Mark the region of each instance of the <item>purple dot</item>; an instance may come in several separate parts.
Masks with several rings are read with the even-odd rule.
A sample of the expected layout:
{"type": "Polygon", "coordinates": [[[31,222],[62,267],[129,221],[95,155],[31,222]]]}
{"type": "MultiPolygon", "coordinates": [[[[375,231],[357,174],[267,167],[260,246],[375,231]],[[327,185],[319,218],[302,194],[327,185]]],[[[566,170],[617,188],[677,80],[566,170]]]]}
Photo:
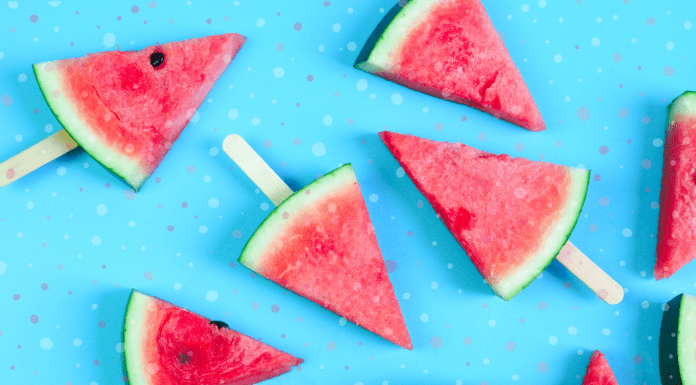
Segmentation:
{"type": "Polygon", "coordinates": [[[270,140],[264,140],[263,145],[266,148],[271,148],[273,146],[273,142],[270,140]]]}
{"type": "Polygon", "coordinates": [[[483,302],[481,306],[483,308],[481,309],[486,309],[488,306],[489,305],[485,302],[483,302]]]}
{"type": "Polygon", "coordinates": [[[387,272],[387,273],[391,273],[395,271],[397,267],[397,266],[396,262],[390,259],[386,260],[385,261],[385,265],[387,272]]]}
{"type": "Polygon", "coordinates": [[[441,131],[444,127],[443,123],[439,122],[437,123],[436,123],[434,127],[435,131],[441,131]]]}
{"type": "Polygon", "coordinates": [[[599,153],[602,155],[606,155],[607,154],[609,150],[607,146],[601,146],[599,149],[599,153]]]}
{"type": "Polygon", "coordinates": [[[464,344],[466,345],[470,345],[472,343],[472,339],[469,337],[465,337],[463,341],[464,344]]]}
{"type": "Polygon", "coordinates": [[[152,280],[153,278],[153,276],[152,272],[148,271],[147,270],[144,274],[144,277],[148,280],[152,280]]]}
{"type": "Polygon", "coordinates": [[[30,16],[30,20],[32,23],[36,23],[38,20],[38,16],[35,14],[34,14],[30,16]]]}
{"type": "Polygon", "coordinates": [[[588,120],[590,116],[590,112],[587,108],[583,107],[579,107],[576,112],[577,117],[582,121],[586,121],[588,120]]]}
{"type": "Polygon", "coordinates": [[[155,1],[150,1],[148,4],[148,6],[151,10],[152,9],[156,8],[157,4],[155,1]]]}
{"type": "Polygon", "coordinates": [[[313,74],[312,76],[311,74],[307,76],[307,81],[312,82],[314,79],[313,74]]]}
{"type": "Polygon", "coordinates": [[[186,202],[182,202],[181,205],[181,207],[185,209],[186,208],[188,207],[188,203],[186,202]]]}
{"type": "Polygon", "coordinates": [[[600,197],[598,201],[600,206],[601,206],[605,207],[609,205],[609,199],[606,197],[600,197]]]}
{"type": "Polygon", "coordinates": [[[651,161],[648,159],[643,159],[641,162],[641,166],[645,169],[647,169],[651,168],[651,161]]]}
{"type": "Polygon", "coordinates": [[[224,16],[223,19],[223,21],[228,21],[229,19],[229,17],[228,16],[224,16]]]}
{"type": "Polygon", "coordinates": [[[432,348],[438,349],[442,347],[443,346],[443,342],[441,338],[437,336],[430,338],[430,344],[432,348]]]}
{"type": "Polygon", "coordinates": [[[624,107],[625,108],[621,108],[618,112],[618,116],[621,118],[624,118],[628,116],[628,109],[624,107]]]}
{"type": "Polygon", "coordinates": [[[294,25],[294,29],[297,31],[300,31],[302,28],[302,24],[300,22],[296,22],[294,25]]]}
{"type": "Polygon", "coordinates": [[[651,120],[650,117],[646,116],[644,116],[641,120],[643,124],[649,124],[651,120]]]}
{"type": "Polygon", "coordinates": [[[524,144],[522,142],[518,142],[517,144],[516,142],[515,149],[516,151],[520,151],[524,150],[524,144]]]}
{"type": "Polygon", "coordinates": [[[462,116],[461,119],[462,122],[465,122],[467,120],[467,116],[462,116]]]}
{"type": "Polygon", "coordinates": [[[233,268],[237,265],[236,264],[233,260],[232,263],[231,261],[229,265],[232,269],[233,268]]]}
{"type": "Polygon", "coordinates": [[[242,232],[239,230],[234,230],[232,233],[233,237],[236,238],[241,238],[242,236],[242,232]]]}
{"type": "Polygon", "coordinates": [[[279,310],[279,306],[277,304],[273,304],[275,305],[272,305],[271,309],[273,313],[277,313],[279,310]]]}
{"type": "Polygon", "coordinates": [[[652,203],[651,201],[651,208],[654,209],[658,209],[659,207],[659,206],[658,202],[653,201],[652,203]]]}
{"type": "Polygon", "coordinates": [[[161,178],[160,177],[156,177],[155,180],[156,183],[160,183],[161,182],[161,178]]]}
{"type": "Polygon", "coordinates": [[[635,355],[633,359],[633,360],[635,364],[639,364],[641,363],[643,359],[641,355],[635,355]]]}
{"type": "Polygon", "coordinates": [[[663,72],[666,76],[670,76],[674,75],[675,71],[673,67],[671,66],[666,66],[663,68],[663,72]]]}
{"type": "Polygon", "coordinates": [[[539,372],[544,373],[548,371],[549,367],[547,363],[543,362],[539,362],[537,366],[537,368],[539,372]]]}
{"type": "Polygon", "coordinates": [[[194,173],[195,171],[195,167],[193,165],[189,165],[187,168],[187,172],[190,173],[194,173]]]}
{"type": "Polygon", "coordinates": [[[210,18],[209,17],[206,21],[207,24],[211,24],[212,23],[212,19],[210,18]]]}
{"type": "Polygon", "coordinates": [[[13,294],[13,300],[17,301],[18,300],[20,299],[20,295],[19,294],[15,294],[14,296],[13,294]]]}
{"type": "Polygon", "coordinates": [[[329,5],[330,7],[331,2],[329,1],[325,1],[323,2],[324,6],[328,7],[329,5]]]}
{"type": "Polygon", "coordinates": [[[571,287],[571,283],[569,282],[565,282],[564,284],[564,288],[566,289],[570,289],[571,287]]]}
{"type": "Polygon", "coordinates": [[[562,142],[560,141],[555,141],[555,144],[554,142],[555,147],[560,148],[562,146],[562,142]]]}
{"type": "Polygon", "coordinates": [[[539,305],[537,305],[540,310],[545,310],[547,308],[547,304],[543,301],[542,301],[537,304],[539,305]]]}
{"type": "Polygon", "coordinates": [[[601,178],[600,174],[595,174],[594,176],[594,180],[599,182],[600,180],[601,182],[601,178]]]}
{"type": "Polygon", "coordinates": [[[139,7],[136,5],[132,6],[131,9],[132,13],[137,14],[139,11],[139,7]]]}
{"type": "Polygon", "coordinates": [[[301,140],[299,138],[295,138],[293,141],[293,144],[298,145],[302,144],[301,143],[301,140]]]}
{"type": "Polygon", "coordinates": [[[513,351],[516,349],[516,343],[512,341],[509,341],[506,345],[506,349],[508,352],[512,352],[513,351]]]}
{"type": "Polygon", "coordinates": [[[48,285],[46,283],[42,283],[41,288],[42,290],[46,290],[48,289],[48,285]]]}
{"type": "Polygon", "coordinates": [[[277,51],[282,52],[284,49],[284,44],[282,43],[278,43],[276,47],[277,51]]]}
{"type": "Polygon", "coordinates": [[[171,232],[174,231],[174,226],[170,225],[167,227],[167,230],[171,232]]]}
{"type": "Polygon", "coordinates": [[[655,18],[653,17],[649,17],[646,22],[647,25],[650,26],[654,25],[655,23],[655,18]]]}
{"type": "Polygon", "coordinates": [[[350,125],[354,124],[354,119],[350,118],[347,120],[348,125],[349,124],[350,125]]]}
{"type": "Polygon", "coordinates": [[[621,54],[617,53],[615,53],[612,58],[614,62],[618,62],[617,63],[621,61],[621,54]]]}
{"type": "Polygon", "coordinates": [[[128,189],[124,191],[124,195],[126,199],[131,200],[135,199],[136,197],[136,193],[135,191],[131,189],[128,189]]]}
{"type": "Polygon", "coordinates": [[[99,360],[97,359],[96,358],[93,362],[94,365],[97,366],[99,365],[99,360]]]}
{"type": "Polygon", "coordinates": [[[596,224],[592,224],[589,226],[589,230],[592,232],[596,232],[598,230],[598,226],[596,224]]]}
{"type": "Polygon", "coordinates": [[[13,102],[12,96],[5,94],[0,98],[1,100],[3,105],[7,106],[11,106],[13,102]]]}
{"type": "Polygon", "coordinates": [[[106,324],[105,325],[105,320],[104,322],[103,320],[99,322],[98,325],[101,328],[105,328],[106,324]]]}
{"type": "Polygon", "coordinates": [[[31,323],[36,324],[39,322],[39,319],[37,315],[31,315],[30,320],[31,323]]]}
{"type": "Polygon", "coordinates": [[[122,20],[122,16],[118,15],[120,16],[117,16],[117,21],[121,21],[122,20]]]}

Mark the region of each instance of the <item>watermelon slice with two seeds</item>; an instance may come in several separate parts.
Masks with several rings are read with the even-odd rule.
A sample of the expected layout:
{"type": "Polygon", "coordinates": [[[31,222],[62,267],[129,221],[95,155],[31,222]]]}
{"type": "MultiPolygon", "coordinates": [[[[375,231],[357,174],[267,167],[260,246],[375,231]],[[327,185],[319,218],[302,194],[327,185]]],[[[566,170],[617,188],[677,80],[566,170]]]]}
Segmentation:
{"type": "Polygon", "coordinates": [[[413,89],[430,95],[470,106],[532,131],[543,131],[545,127],[542,117],[524,81],[479,0],[411,0],[402,8],[402,0],[390,11],[370,37],[357,59],[355,67],[413,89]]]}
{"type": "Polygon", "coordinates": [[[283,352],[259,341],[228,328],[224,322],[213,321],[159,299],[134,290],[129,301],[125,318],[124,331],[124,348],[126,367],[129,383],[135,385],[239,385],[252,384],[263,381],[290,371],[292,366],[300,365],[303,360],[283,352]]]}
{"type": "Polygon", "coordinates": [[[412,343],[392,285],[390,281],[371,221],[352,167],[349,163],[313,182],[283,201],[265,220],[248,241],[239,259],[240,263],[259,274],[364,328],[402,347],[412,350],[412,343]]]}
{"type": "Polygon", "coordinates": [[[555,258],[568,239],[576,223],[583,205],[589,182],[589,171],[550,163],[487,153],[460,143],[438,142],[418,137],[390,132],[381,132],[380,136],[389,150],[433,207],[435,211],[466,252],[476,268],[501,298],[509,300],[535,279],[555,258]]]}
{"type": "Polygon", "coordinates": [[[654,275],[657,280],[669,277],[696,257],[696,166],[696,97],[696,92],[686,91],[669,105],[669,121],[665,137],[663,171],[660,196],[660,208],[657,237],[656,260],[654,275]]]}
{"type": "Polygon", "coordinates": [[[612,370],[602,352],[595,350],[591,356],[590,362],[587,367],[586,373],[583,379],[582,385],[619,385],[612,370]]]}
{"type": "Polygon", "coordinates": [[[228,66],[246,40],[239,34],[230,33],[151,46],[139,51],[114,51],[91,54],[83,57],[40,63],[33,66],[38,83],[49,106],[69,135],[95,159],[124,180],[137,191],[157,167],[205,98],[217,79],[228,66]]]}

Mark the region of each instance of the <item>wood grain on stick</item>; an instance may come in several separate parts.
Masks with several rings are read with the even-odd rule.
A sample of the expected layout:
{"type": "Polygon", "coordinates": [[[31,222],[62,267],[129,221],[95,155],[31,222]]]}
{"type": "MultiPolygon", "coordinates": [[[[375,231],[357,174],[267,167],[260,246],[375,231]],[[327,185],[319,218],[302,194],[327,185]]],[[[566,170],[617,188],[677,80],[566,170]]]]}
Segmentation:
{"type": "Polygon", "coordinates": [[[568,240],[556,258],[562,264],[571,272],[597,294],[597,296],[609,304],[617,304],[622,301],[624,294],[623,288],[568,240]]]}

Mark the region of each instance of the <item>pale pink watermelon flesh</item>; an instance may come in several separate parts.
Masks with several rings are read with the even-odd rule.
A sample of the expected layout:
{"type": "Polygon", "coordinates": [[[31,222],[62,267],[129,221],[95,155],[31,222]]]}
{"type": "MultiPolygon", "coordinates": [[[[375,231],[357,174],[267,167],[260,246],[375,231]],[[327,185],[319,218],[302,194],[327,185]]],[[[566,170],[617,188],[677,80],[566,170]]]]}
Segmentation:
{"type": "Polygon", "coordinates": [[[612,370],[602,352],[595,350],[592,355],[586,371],[586,373],[583,379],[582,385],[619,385],[612,370]]]}
{"type": "Polygon", "coordinates": [[[669,123],[665,136],[663,170],[660,197],[660,208],[658,226],[656,255],[657,259],[654,269],[654,275],[657,280],[669,277],[693,259],[696,255],[696,170],[693,166],[696,162],[696,92],[687,91],[673,101],[669,108],[670,113],[669,123]]]}
{"type": "Polygon", "coordinates": [[[533,280],[556,256],[567,240],[577,220],[585,198],[589,179],[589,171],[543,162],[487,153],[460,143],[438,142],[418,137],[381,131],[380,136],[387,147],[434,209],[449,230],[464,249],[474,265],[498,295],[507,300],[513,297],[533,280]]]}
{"type": "Polygon", "coordinates": [[[304,361],[231,329],[218,327],[208,319],[159,299],[133,290],[125,318],[124,333],[126,366],[130,385],[185,385],[254,384],[290,371],[292,367],[300,364],[304,361]]]}
{"type": "Polygon", "coordinates": [[[92,54],[82,57],[35,64],[34,71],[45,98],[57,118],[77,143],[94,158],[127,182],[137,191],[159,164],[194,114],[218,78],[230,63],[245,41],[242,35],[230,33],[151,46],[139,51],[112,51],[92,54]],[[153,66],[154,55],[163,54],[163,61],[153,66]]]}
{"type": "Polygon", "coordinates": [[[382,257],[374,230],[357,181],[350,165],[345,165],[317,180],[291,196],[278,206],[257,230],[246,245],[238,261],[244,265],[276,283],[306,298],[360,326],[406,349],[412,349],[412,343],[382,257]]]}
{"type": "Polygon", "coordinates": [[[389,24],[373,47],[366,46],[356,62],[356,67],[422,92],[441,98],[468,105],[532,131],[543,131],[545,127],[542,117],[526,85],[479,0],[411,0],[398,13],[389,24]]]}

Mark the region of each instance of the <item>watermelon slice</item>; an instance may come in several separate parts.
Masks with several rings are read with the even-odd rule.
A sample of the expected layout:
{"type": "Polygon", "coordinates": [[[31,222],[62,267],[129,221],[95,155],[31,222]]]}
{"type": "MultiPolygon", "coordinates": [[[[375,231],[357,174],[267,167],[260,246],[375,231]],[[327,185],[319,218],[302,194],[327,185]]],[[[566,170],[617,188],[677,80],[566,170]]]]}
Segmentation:
{"type": "Polygon", "coordinates": [[[34,64],[33,68],[39,85],[48,105],[70,136],[96,160],[123,179],[137,191],[156,168],[196,111],[215,82],[230,63],[245,41],[245,37],[231,33],[152,46],[139,51],[114,51],[92,54],[82,57],[34,64]]]}
{"type": "Polygon", "coordinates": [[[479,0],[412,0],[401,8],[401,0],[386,16],[370,37],[356,60],[355,67],[421,92],[440,98],[470,106],[532,131],[543,131],[545,127],[542,117],[526,85],[479,0]]]}
{"type": "Polygon", "coordinates": [[[696,297],[685,294],[680,294],[668,302],[663,315],[660,333],[659,350],[659,362],[662,385],[696,385],[696,297]]]}
{"type": "Polygon", "coordinates": [[[266,218],[249,240],[238,261],[257,273],[368,330],[404,348],[412,350],[412,343],[382,257],[371,221],[352,167],[349,163],[337,169],[308,185],[285,200],[266,218]]]}
{"type": "Polygon", "coordinates": [[[654,275],[657,280],[669,277],[693,259],[696,255],[696,170],[693,166],[696,162],[696,92],[686,91],[669,105],[669,124],[665,137],[665,146],[660,198],[660,208],[658,226],[656,255],[657,259],[654,269],[654,275]]]}
{"type": "Polygon", "coordinates": [[[591,356],[590,362],[589,362],[586,373],[583,379],[582,385],[618,385],[618,383],[611,368],[605,358],[602,352],[595,350],[591,356]]]}
{"type": "Polygon", "coordinates": [[[228,328],[224,322],[213,321],[159,299],[134,290],[129,301],[125,318],[124,331],[124,352],[129,383],[133,385],[187,385],[254,384],[290,371],[292,366],[300,365],[303,360],[278,350],[259,341],[228,328]]]}
{"type": "Polygon", "coordinates": [[[422,138],[390,132],[381,132],[380,137],[411,179],[431,204],[438,215],[466,252],[475,266],[499,297],[508,300],[518,293],[551,263],[569,238],[581,211],[589,183],[589,171],[548,163],[483,152],[460,143],[437,142],[422,138]]]}

